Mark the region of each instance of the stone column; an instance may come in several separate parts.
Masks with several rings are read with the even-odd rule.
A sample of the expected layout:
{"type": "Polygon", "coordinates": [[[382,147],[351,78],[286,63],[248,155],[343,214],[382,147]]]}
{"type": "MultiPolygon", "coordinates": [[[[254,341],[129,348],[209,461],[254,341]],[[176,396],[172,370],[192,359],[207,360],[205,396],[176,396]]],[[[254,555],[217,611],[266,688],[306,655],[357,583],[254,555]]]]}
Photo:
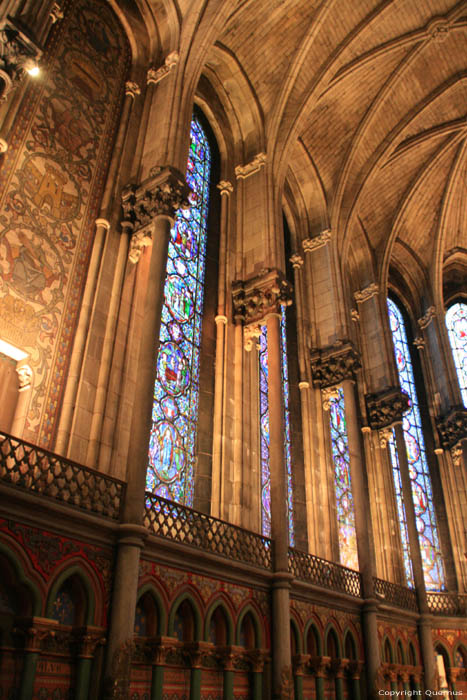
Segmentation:
{"type": "Polygon", "coordinates": [[[163,689],[164,673],[167,654],[176,648],[178,641],[171,637],[167,637],[159,636],[151,645],[152,660],[151,691],[150,700],[160,700],[162,697],[163,689]]]}
{"type": "Polygon", "coordinates": [[[216,349],[215,372],[214,401],[213,436],[212,484],[211,514],[216,517],[222,517],[221,509],[222,487],[222,455],[224,407],[224,375],[225,353],[225,337],[227,320],[225,298],[226,257],[227,249],[228,210],[230,198],[233,188],[230,182],[222,181],[217,186],[221,195],[221,213],[218,290],[218,303],[217,314],[215,318],[216,326],[216,349]]]}
{"type": "Polygon", "coordinates": [[[125,221],[133,220],[134,229],[130,255],[139,252],[151,242],[149,275],[145,303],[145,323],[143,328],[138,359],[138,371],[132,415],[127,475],[127,485],[121,530],[118,546],[111,614],[106,672],[108,677],[113,678],[116,672],[112,665],[120,649],[132,642],[137,590],[139,558],[146,531],[142,526],[149,441],[154,387],[156,375],[156,363],[169,237],[176,210],[181,207],[188,207],[188,189],[181,174],[171,167],[151,169],[150,177],[139,186],[129,186],[123,193],[125,221]]]}
{"type": "Polygon", "coordinates": [[[343,682],[344,672],[346,667],[347,661],[346,659],[335,658],[331,660],[330,666],[330,670],[335,680],[335,688],[336,692],[335,697],[336,700],[344,700],[344,686],[343,682]]]}
{"type": "Polygon", "coordinates": [[[431,622],[427,600],[422,560],[417,528],[407,454],[402,423],[398,422],[394,428],[396,446],[400,470],[402,487],[402,495],[404,500],[412,568],[420,615],[418,622],[418,630],[420,646],[424,670],[425,690],[435,690],[435,662],[432,637],[431,622]]]}
{"type": "Polygon", "coordinates": [[[350,341],[344,340],[319,351],[313,352],[311,356],[313,383],[323,389],[339,385],[343,388],[348,441],[351,485],[354,504],[355,524],[357,543],[359,567],[362,579],[362,592],[365,600],[362,613],[367,679],[368,689],[374,689],[380,662],[379,643],[377,631],[377,600],[374,593],[375,559],[367,481],[356,397],[354,374],[361,367],[358,354],[350,341]]]}
{"type": "Polygon", "coordinates": [[[291,576],[288,572],[288,528],[287,505],[287,481],[284,451],[284,411],[281,366],[280,321],[280,305],[290,303],[290,287],[279,271],[274,269],[268,269],[261,275],[242,282],[235,282],[233,302],[237,316],[244,318],[245,327],[246,349],[250,350],[253,345],[252,339],[259,336],[263,325],[267,327],[268,361],[269,450],[269,459],[271,494],[271,537],[273,541],[274,561],[274,577],[272,590],[273,624],[274,628],[273,643],[273,698],[280,698],[292,684],[292,678],[290,644],[290,594],[291,576]]]}
{"type": "Polygon", "coordinates": [[[351,679],[352,689],[352,700],[360,700],[361,696],[360,679],[362,669],[364,666],[364,662],[354,661],[350,661],[347,669],[351,679]]]}
{"type": "Polygon", "coordinates": [[[24,635],[25,639],[24,643],[23,662],[19,692],[19,700],[30,700],[33,696],[34,687],[37,663],[40,655],[40,637],[38,629],[32,627],[24,631],[24,635]]]}
{"type": "Polygon", "coordinates": [[[74,700],[88,700],[91,677],[92,666],[96,648],[100,644],[105,640],[94,634],[86,628],[80,631],[77,641],[78,651],[77,656],[78,656],[75,686],[75,691],[74,700]]]}
{"type": "Polygon", "coordinates": [[[245,657],[251,662],[252,676],[252,700],[263,700],[263,674],[264,664],[267,658],[267,653],[263,650],[259,649],[256,649],[246,652],[245,657]]]}
{"type": "Polygon", "coordinates": [[[324,680],[326,676],[326,670],[331,660],[330,657],[321,656],[317,656],[310,659],[310,666],[315,676],[316,700],[325,700],[324,689],[324,680]]]}
{"type": "Polygon", "coordinates": [[[303,676],[305,672],[305,667],[309,659],[309,655],[300,654],[296,654],[292,659],[293,663],[294,686],[295,696],[295,700],[303,700],[303,676]]]}

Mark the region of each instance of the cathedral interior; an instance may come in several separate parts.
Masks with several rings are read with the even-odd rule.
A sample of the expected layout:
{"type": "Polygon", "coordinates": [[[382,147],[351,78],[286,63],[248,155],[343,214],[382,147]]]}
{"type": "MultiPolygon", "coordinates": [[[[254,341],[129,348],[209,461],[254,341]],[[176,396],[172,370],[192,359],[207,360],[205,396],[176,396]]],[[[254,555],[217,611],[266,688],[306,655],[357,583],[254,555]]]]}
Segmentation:
{"type": "Polygon", "coordinates": [[[2,0],[0,12],[0,696],[1,700],[362,700],[383,697],[467,695],[467,3],[462,0],[2,0]]]}

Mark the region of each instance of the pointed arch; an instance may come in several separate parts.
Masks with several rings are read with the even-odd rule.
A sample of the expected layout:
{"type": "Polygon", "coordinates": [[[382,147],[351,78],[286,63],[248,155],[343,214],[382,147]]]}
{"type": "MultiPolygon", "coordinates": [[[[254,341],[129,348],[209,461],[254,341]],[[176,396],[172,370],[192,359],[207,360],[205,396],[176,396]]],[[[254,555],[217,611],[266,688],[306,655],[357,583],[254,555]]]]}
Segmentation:
{"type": "Polygon", "coordinates": [[[242,629],[247,620],[251,622],[251,630],[246,630],[247,633],[247,639],[251,633],[253,636],[253,645],[248,648],[261,648],[263,643],[263,630],[257,612],[250,604],[246,604],[238,617],[236,629],[236,644],[242,647],[242,632],[246,632],[242,629]]]}
{"type": "Polygon", "coordinates": [[[393,646],[387,634],[382,641],[382,661],[385,663],[394,663],[394,653],[393,646]]]}
{"type": "Polygon", "coordinates": [[[467,408],[467,303],[464,301],[456,301],[448,307],[445,318],[451,350],[456,371],[458,383],[464,406],[467,408]]]}
{"type": "MultiPolygon", "coordinates": [[[[46,618],[58,619],[62,614],[60,610],[62,604],[70,603],[70,613],[73,617],[73,625],[88,625],[95,624],[95,612],[96,608],[95,589],[82,565],[78,563],[61,571],[50,586],[46,606],[46,618]]],[[[67,622],[65,624],[72,624],[67,622]]]]}
{"type": "Polygon", "coordinates": [[[304,630],[305,652],[313,656],[321,656],[323,653],[323,639],[315,620],[311,618],[307,623],[304,630]]]}
{"type": "MultiPolygon", "coordinates": [[[[204,641],[210,641],[211,633],[211,625],[215,617],[218,613],[222,614],[225,625],[225,641],[221,643],[224,645],[230,645],[234,644],[235,632],[234,624],[232,614],[225,602],[222,598],[214,601],[209,608],[205,617],[204,634],[204,641]]],[[[217,631],[216,633],[216,639],[217,637],[217,631]]]]}
{"type": "Polygon", "coordinates": [[[343,645],[344,653],[344,658],[347,658],[351,660],[356,660],[359,658],[358,647],[353,632],[349,629],[347,629],[344,634],[344,641],[343,645]]]}
{"type": "MultiPolygon", "coordinates": [[[[164,635],[167,627],[167,616],[166,609],[159,590],[155,587],[153,583],[148,582],[138,591],[136,608],[138,611],[138,605],[143,604],[146,614],[150,615],[155,612],[154,618],[156,622],[150,621],[148,627],[149,635],[140,635],[143,636],[147,636],[164,635]],[[149,606],[144,606],[145,600],[151,600],[154,606],[154,610],[151,610],[149,606]]],[[[136,626],[136,617],[135,619],[135,628],[136,626]]]]}
{"type": "Polygon", "coordinates": [[[325,655],[329,656],[332,658],[342,658],[342,652],[340,640],[336,628],[333,623],[329,623],[325,631],[325,642],[324,647],[325,655]]]}
{"type": "MultiPolygon", "coordinates": [[[[35,616],[40,616],[42,611],[43,597],[37,585],[25,574],[24,567],[19,556],[2,543],[0,543],[0,563],[3,558],[11,568],[11,572],[16,579],[15,588],[20,592],[24,592],[24,608],[25,606],[24,615],[29,614],[35,616]],[[30,604],[28,606],[28,597],[30,604]]],[[[2,572],[3,581],[6,577],[5,567],[0,565],[0,569],[2,572]]]]}
{"type": "Polygon", "coordinates": [[[168,621],[168,635],[177,637],[176,628],[176,616],[180,611],[182,614],[182,619],[186,614],[186,627],[182,631],[192,638],[190,641],[200,641],[202,633],[202,617],[199,605],[190,591],[185,591],[178,596],[174,602],[171,608],[168,621]],[[188,620],[188,614],[190,610],[193,618],[188,620]],[[189,626],[193,626],[190,631],[189,626]]]}

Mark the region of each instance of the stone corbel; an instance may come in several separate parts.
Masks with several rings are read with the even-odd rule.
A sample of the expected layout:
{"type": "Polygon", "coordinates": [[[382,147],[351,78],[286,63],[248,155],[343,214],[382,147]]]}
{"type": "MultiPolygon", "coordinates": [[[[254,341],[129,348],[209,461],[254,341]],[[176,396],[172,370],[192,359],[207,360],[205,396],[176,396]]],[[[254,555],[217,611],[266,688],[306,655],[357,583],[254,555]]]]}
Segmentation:
{"type": "Polygon", "coordinates": [[[368,415],[368,422],[373,430],[379,430],[393,425],[402,420],[402,416],[409,407],[409,397],[397,387],[395,388],[390,388],[381,392],[373,394],[368,394],[365,396],[368,415]]]}
{"type": "Polygon", "coordinates": [[[355,292],[354,297],[357,304],[366,302],[375,296],[379,294],[379,284],[373,283],[359,291],[355,292]]]}
{"type": "Polygon", "coordinates": [[[300,270],[304,263],[303,257],[300,255],[296,253],[290,257],[290,262],[292,265],[293,269],[295,269],[300,270]]]}
{"type": "Polygon", "coordinates": [[[443,448],[450,449],[457,445],[462,440],[467,438],[467,409],[463,406],[456,406],[446,415],[438,418],[436,421],[441,444],[443,448]]]}
{"type": "Polygon", "coordinates": [[[421,330],[426,329],[436,315],[436,309],[434,306],[430,306],[427,310],[425,314],[418,320],[418,324],[421,330]]]}
{"type": "Polygon", "coordinates": [[[305,253],[313,252],[323,247],[329,243],[331,239],[331,229],[324,229],[323,231],[316,235],[307,239],[303,240],[303,249],[305,253]]]}
{"type": "Polygon", "coordinates": [[[354,379],[356,371],[361,368],[361,364],[359,354],[351,341],[347,340],[341,340],[320,350],[316,349],[312,350],[310,356],[312,377],[314,386],[323,388],[336,385],[347,379],[354,379]]]}
{"type": "Polygon", "coordinates": [[[152,67],[149,68],[147,74],[147,84],[157,84],[170,73],[173,68],[178,64],[179,60],[179,54],[177,51],[173,51],[166,56],[164,63],[164,65],[158,68],[152,67]]]}
{"type": "Polygon", "coordinates": [[[228,181],[221,180],[217,185],[217,189],[219,189],[221,197],[223,195],[229,196],[233,193],[233,188],[232,184],[228,181]]]}
{"type": "Polygon", "coordinates": [[[245,179],[257,172],[265,165],[267,158],[266,154],[263,152],[259,152],[253,159],[250,163],[243,165],[239,165],[235,167],[235,174],[238,179],[245,179]]]}

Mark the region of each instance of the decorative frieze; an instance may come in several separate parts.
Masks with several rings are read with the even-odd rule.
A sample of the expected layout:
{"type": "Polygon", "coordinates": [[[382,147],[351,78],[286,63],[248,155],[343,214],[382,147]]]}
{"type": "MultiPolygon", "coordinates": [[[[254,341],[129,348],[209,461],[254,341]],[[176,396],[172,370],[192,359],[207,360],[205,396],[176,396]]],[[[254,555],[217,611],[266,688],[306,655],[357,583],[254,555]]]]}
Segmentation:
{"type": "Polygon", "coordinates": [[[409,407],[409,397],[397,387],[395,388],[390,388],[381,392],[372,394],[367,394],[365,398],[367,407],[368,417],[368,421],[372,429],[377,430],[391,426],[398,422],[401,422],[403,414],[409,407]]]}
{"type": "Polygon", "coordinates": [[[245,349],[250,351],[261,333],[261,327],[265,322],[267,316],[273,313],[280,314],[280,306],[289,306],[292,302],[291,294],[293,289],[278,269],[265,269],[260,275],[245,281],[237,281],[232,284],[232,292],[235,322],[242,322],[244,326],[245,349]]]}
{"type": "Polygon", "coordinates": [[[428,327],[428,326],[436,315],[436,309],[434,306],[430,306],[427,310],[425,314],[419,319],[418,320],[418,324],[421,330],[423,330],[428,327]]]}
{"type": "Polygon", "coordinates": [[[312,252],[326,245],[331,239],[331,229],[325,229],[320,233],[310,238],[304,240],[302,244],[305,253],[312,252]]]}
{"type": "Polygon", "coordinates": [[[235,167],[235,174],[238,179],[245,179],[253,174],[257,172],[265,165],[267,158],[266,154],[263,152],[259,152],[253,159],[250,163],[243,165],[239,165],[235,167]]]}
{"type": "Polygon", "coordinates": [[[165,216],[173,221],[177,210],[189,208],[190,204],[188,198],[190,190],[183,177],[179,171],[169,166],[162,167],[158,166],[151,169],[149,177],[138,186],[129,184],[122,192],[122,203],[123,215],[122,228],[134,230],[130,246],[129,259],[133,262],[137,262],[145,246],[149,245],[152,238],[152,225],[155,218],[159,216],[165,216]]]}
{"type": "Polygon", "coordinates": [[[450,449],[462,440],[467,438],[467,409],[463,406],[459,406],[453,408],[447,415],[439,418],[436,421],[441,444],[445,449],[450,449]]]}
{"type": "Polygon", "coordinates": [[[361,364],[359,354],[351,341],[347,340],[342,340],[320,350],[312,350],[310,358],[311,362],[311,368],[314,385],[322,388],[332,386],[340,383],[346,379],[354,379],[356,371],[361,368],[361,364]]]}
{"type": "Polygon", "coordinates": [[[0,88],[0,101],[5,101],[10,93],[19,85],[26,75],[27,71],[36,66],[41,55],[41,51],[23,31],[16,25],[12,19],[8,18],[0,25],[0,87],[3,82],[3,87],[0,88]]]}
{"type": "Polygon", "coordinates": [[[373,283],[360,290],[355,292],[354,297],[357,303],[363,303],[369,300],[373,297],[379,294],[379,284],[373,283]]]}
{"type": "Polygon", "coordinates": [[[179,53],[176,51],[172,51],[174,52],[169,53],[165,59],[164,65],[157,69],[154,67],[150,67],[147,72],[147,84],[157,84],[170,73],[173,68],[178,64],[179,60],[179,53]]]}
{"type": "Polygon", "coordinates": [[[232,184],[228,181],[221,180],[217,185],[218,190],[219,189],[221,197],[223,195],[229,196],[233,192],[233,188],[232,184]]]}

